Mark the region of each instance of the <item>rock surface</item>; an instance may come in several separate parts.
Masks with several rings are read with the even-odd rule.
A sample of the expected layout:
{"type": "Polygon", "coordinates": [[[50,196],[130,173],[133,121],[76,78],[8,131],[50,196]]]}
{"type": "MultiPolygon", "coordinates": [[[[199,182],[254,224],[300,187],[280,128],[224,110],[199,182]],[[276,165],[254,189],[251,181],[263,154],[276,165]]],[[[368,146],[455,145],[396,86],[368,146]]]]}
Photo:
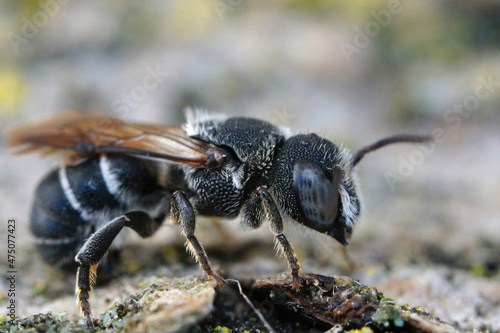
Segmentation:
{"type": "MultiPolygon", "coordinates": [[[[449,333],[458,332],[455,328],[426,313],[423,309],[397,305],[392,299],[386,297],[374,288],[366,286],[353,279],[341,276],[329,277],[316,274],[302,274],[300,278],[302,286],[299,291],[291,288],[292,279],[288,272],[270,278],[258,280],[246,285],[245,292],[250,295],[249,303],[242,297],[228,291],[220,291],[216,300],[215,283],[186,278],[170,280],[162,279],[113,304],[94,321],[95,331],[138,332],[205,332],[226,330],[241,332],[248,330],[254,331],[293,332],[318,332],[330,330],[337,332],[363,329],[375,332],[430,332],[449,333]],[[226,320],[232,313],[237,314],[238,319],[226,320]]],[[[66,319],[64,314],[54,316],[49,312],[15,320],[14,322],[0,328],[12,333],[32,330],[48,332],[84,332],[89,331],[82,319],[77,325],[66,319]]],[[[232,288],[228,284],[223,289],[232,288]]]]}

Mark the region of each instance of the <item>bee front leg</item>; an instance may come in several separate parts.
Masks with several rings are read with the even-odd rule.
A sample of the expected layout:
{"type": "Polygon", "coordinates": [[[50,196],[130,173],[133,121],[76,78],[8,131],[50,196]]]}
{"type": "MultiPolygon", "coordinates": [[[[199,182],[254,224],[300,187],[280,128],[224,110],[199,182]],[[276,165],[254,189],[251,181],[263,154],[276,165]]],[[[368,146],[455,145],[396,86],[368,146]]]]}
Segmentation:
{"type": "Polygon", "coordinates": [[[292,288],[297,289],[301,287],[299,276],[300,268],[299,262],[291,245],[283,233],[283,220],[279,209],[267,188],[259,185],[255,192],[256,196],[260,199],[264,207],[268,219],[270,223],[271,231],[272,231],[287,257],[292,276],[292,288]]]}
{"type": "Polygon", "coordinates": [[[202,246],[197,239],[194,234],[196,226],[196,218],[194,208],[182,191],[176,191],[173,195],[171,209],[171,214],[177,222],[181,224],[182,232],[187,239],[187,243],[189,248],[206,275],[215,279],[219,288],[226,282],[222,277],[212,270],[211,266],[206,253],[202,246]]]}
{"type": "Polygon", "coordinates": [[[136,211],[127,213],[109,222],[93,234],[84,244],[76,256],[75,259],[80,265],[77,271],[76,295],[82,311],[86,319],[88,328],[94,327],[91,316],[91,311],[89,299],[92,287],[95,283],[96,277],[96,266],[106,253],[117,235],[125,227],[129,227],[135,231],[143,238],[151,236],[159,227],[162,223],[153,219],[146,213],[136,211]]]}

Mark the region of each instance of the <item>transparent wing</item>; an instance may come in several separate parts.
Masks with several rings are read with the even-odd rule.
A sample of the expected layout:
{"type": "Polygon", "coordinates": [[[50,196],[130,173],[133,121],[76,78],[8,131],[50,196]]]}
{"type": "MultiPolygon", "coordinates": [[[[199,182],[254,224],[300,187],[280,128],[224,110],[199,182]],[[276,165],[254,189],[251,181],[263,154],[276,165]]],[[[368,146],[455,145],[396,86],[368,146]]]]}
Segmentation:
{"type": "Polygon", "coordinates": [[[69,112],[45,120],[10,129],[5,133],[10,147],[19,147],[17,153],[26,153],[36,151],[40,151],[45,154],[60,153],[74,161],[99,153],[112,153],[135,156],[140,158],[160,160],[167,162],[186,164],[195,167],[205,167],[212,163],[214,146],[208,143],[188,137],[180,126],[167,126],[127,123],[115,118],[100,114],[77,112],[69,112]]]}

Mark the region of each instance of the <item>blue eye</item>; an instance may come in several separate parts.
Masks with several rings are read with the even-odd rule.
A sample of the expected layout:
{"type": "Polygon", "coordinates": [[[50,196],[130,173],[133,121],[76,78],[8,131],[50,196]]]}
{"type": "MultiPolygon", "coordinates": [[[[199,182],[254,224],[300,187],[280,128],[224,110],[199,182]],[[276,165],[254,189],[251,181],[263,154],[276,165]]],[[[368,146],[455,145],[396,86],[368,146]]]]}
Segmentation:
{"type": "Polygon", "coordinates": [[[303,217],[304,217],[307,226],[321,232],[330,231],[337,217],[339,209],[339,187],[342,177],[342,173],[339,166],[335,165],[333,169],[333,179],[329,180],[320,166],[313,162],[305,160],[300,160],[295,164],[294,169],[293,180],[296,198],[303,217]]]}

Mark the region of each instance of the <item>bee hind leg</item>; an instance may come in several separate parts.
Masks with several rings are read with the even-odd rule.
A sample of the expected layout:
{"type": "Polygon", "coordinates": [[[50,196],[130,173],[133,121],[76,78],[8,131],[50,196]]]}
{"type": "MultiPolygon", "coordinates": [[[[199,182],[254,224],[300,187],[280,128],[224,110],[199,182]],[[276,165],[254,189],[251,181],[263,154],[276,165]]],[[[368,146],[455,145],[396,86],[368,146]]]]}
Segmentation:
{"type": "Polygon", "coordinates": [[[75,257],[75,259],[79,265],[77,272],[76,291],[77,300],[86,319],[88,327],[93,327],[90,304],[89,299],[91,291],[96,279],[96,266],[106,253],[117,235],[125,227],[129,227],[135,231],[143,238],[151,236],[159,227],[162,223],[152,219],[147,213],[137,211],[127,213],[114,219],[95,232],[84,244],[75,257]]]}
{"type": "Polygon", "coordinates": [[[194,234],[196,226],[196,218],[194,208],[182,191],[176,191],[173,195],[171,207],[171,213],[176,222],[181,224],[182,232],[187,239],[187,244],[189,248],[206,275],[213,278],[216,282],[218,287],[224,285],[226,281],[212,269],[206,253],[194,234]]]}

